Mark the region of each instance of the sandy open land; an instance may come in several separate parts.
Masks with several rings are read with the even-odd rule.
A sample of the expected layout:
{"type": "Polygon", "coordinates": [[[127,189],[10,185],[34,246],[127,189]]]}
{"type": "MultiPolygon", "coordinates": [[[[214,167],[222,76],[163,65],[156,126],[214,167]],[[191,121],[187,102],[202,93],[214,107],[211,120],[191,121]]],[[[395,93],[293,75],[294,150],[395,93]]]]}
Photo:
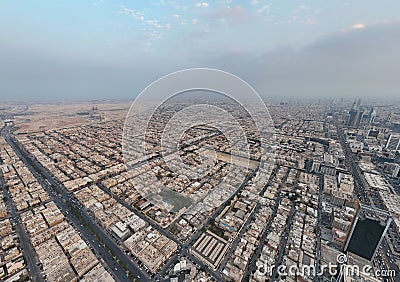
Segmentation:
{"type": "Polygon", "coordinates": [[[126,101],[82,102],[54,103],[32,103],[21,105],[5,105],[3,108],[3,112],[9,112],[14,114],[14,124],[18,128],[17,132],[22,133],[34,132],[51,129],[70,127],[90,123],[94,121],[119,120],[124,120],[131,105],[132,101],[124,100],[126,101]]]}

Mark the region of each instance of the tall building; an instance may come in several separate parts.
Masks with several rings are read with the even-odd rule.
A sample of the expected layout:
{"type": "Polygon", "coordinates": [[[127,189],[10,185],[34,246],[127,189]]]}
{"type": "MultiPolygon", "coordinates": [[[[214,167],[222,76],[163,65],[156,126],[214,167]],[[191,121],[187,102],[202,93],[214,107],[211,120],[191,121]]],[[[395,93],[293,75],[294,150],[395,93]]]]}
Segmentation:
{"type": "Polygon", "coordinates": [[[378,138],[380,132],[379,129],[369,129],[367,132],[367,138],[378,138]]]}
{"type": "Polygon", "coordinates": [[[369,113],[368,125],[369,124],[370,126],[373,122],[374,123],[376,116],[376,112],[372,106],[371,109],[369,113]]]}
{"type": "Polygon", "coordinates": [[[392,172],[392,177],[400,177],[400,166],[399,164],[395,164],[394,167],[394,168],[392,172]]]}
{"type": "Polygon", "coordinates": [[[391,112],[390,111],[386,119],[386,125],[390,125],[392,123],[393,113],[391,112]]]}
{"type": "Polygon", "coordinates": [[[353,126],[355,124],[356,120],[357,111],[356,108],[357,107],[356,104],[356,100],[355,100],[351,109],[348,114],[347,125],[348,126],[353,126]]]}
{"type": "Polygon", "coordinates": [[[400,134],[391,134],[388,139],[385,147],[386,149],[394,151],[400,150],[400,134]]]}
{"type": "Polygon", "coordinates": [[[360,109],[361,100],[359,99],[357,100],[355,100],[351,109],[349,112],[347,123],[347,126],[353,127],[357,127],[360,125],[363,115],[363,111],[361,110],[360,109]]]}
{"type": "Polygon", "coordinates": [[[350,253],[369,261],[373,260],[378,249],[390,225],[392,218],[388,212],[368,206],[360,205],[354,219],[344,247],[344,252],[350,253]]]}

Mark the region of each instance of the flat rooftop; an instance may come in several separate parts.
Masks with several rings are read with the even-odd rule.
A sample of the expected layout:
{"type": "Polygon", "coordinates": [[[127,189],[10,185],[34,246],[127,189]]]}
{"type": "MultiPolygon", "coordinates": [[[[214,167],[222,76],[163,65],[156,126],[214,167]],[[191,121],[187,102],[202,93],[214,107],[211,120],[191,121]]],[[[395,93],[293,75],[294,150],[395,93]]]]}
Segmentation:
{"type": "Polygon", "coordinates": [[[368,260],[371,260],[376,249],[379,243],[381,237],[385,229],[385,225],[381,225],[379,221],[366,218],[367,219],[359,219],[357,223],[352,236],[347,250],[359,256],[368,260]]]}

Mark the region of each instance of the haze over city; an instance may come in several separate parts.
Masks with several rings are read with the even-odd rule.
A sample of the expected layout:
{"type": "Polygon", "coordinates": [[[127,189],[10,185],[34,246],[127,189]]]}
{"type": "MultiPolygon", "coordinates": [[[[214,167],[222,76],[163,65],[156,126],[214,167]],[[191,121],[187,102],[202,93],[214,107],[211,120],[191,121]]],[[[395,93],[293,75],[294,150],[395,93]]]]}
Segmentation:
{"type": "Polygon", "coordinates": [[[151,82],[171,72],[187,68],[200,67],[210,67],[228,71],[243,78],[256,88],[265,97],[287,97],[299,99],[311,97],[398,97],[399,82],[397,75],[399,71],[400,27],[400,3],[396,1],[339,1],[322,3],[318,1],[233,1],[229,0],[211,1],[111,1],[107,0],[75,1],[45,1],[36,2],[16,1],[4,1],[0,10],[0,31],[2,35],[0,75],[1,100],[47,100],[133,98],[151,82]]]}

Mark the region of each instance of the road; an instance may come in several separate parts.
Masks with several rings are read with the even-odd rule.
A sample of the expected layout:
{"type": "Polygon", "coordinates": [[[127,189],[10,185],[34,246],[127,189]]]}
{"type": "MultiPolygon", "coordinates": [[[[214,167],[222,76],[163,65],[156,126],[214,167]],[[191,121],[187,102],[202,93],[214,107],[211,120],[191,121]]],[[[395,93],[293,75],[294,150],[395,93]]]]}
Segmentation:
{"type": "MultiPolygon", "coordinates": [[[[126,273],[121,263],[126,266],[131,274],[136,277],[141,277],[143,281],[150,281],[153,277],[146,272],[141,270],[139,266],[130,258],[113,238],[99,226],[95,220],[68,190],[61,184],[32,156],[12,137],[11,127],[6,127],[3,132],[7,141],[49,194],[53,200],[76,229],[80,231],[85,239],[96,253],[103,258],[105,263],[112,274],[122,281],[126,280],[126,273]],[[78,215],[74,213],[74,211],[78,211],[78,215]]],[[[225,206],[218,207],[211,217],[199,227],[188,242],[183,243],[178,240],[170,233],[120,199],[112,195],[118,202],[126,207],[148,223],[155,229],[168,238],[178,244],[181,255],[186,255],[189,259],[202,268],[212,277],[216,280],[222,281],[220,273],[212,270],[196,257],[190,253],[190,246],[201,234],[203,229],[208,227],[212,221],[220,214],[225,206]]],[[[242,184],[227,201],[233,199],[245,186],[252,177],[257,173],[257,169],[246,177],[242,184]]],[[[175,258],[174,255],[173,259],[169,260],[160,272],[154,279],[160,279],[168,267],[175,258]]],[[[253,212],[244,226],[243,230],[245,230],[250,222],[250,219],[254,218],[256,212],[253,212]]],[[[98,186],[105,192],[111,196],[111,191],[100,184],[98,186]]],[[[196,144],[203,140],[196,140],[196,144]]],[[[259,203],[255,208],[259,209],[259,203]]]]}
{"type": "MultiPolygon", "coordinates": [[[[345,151],[346,159],[346,165],[349,169],[353,176],[355,181],[355,190],[356,194],[360,201],[369,204],[374,207],[381,208],[379,209],[387,210],[380,199],[379,194],[371,190],[371,195],[367,195],[366,191],[368,186],[362,174],[361,170],[359,166],[354,158],[353,154],[346,140],[342,131],[337,123],[335,123],[339,139],[340,142],[345,151]]],[[[377,265],[381,268],[385,266],[387,270],[387,264],[385,264],[382,255],[386,257],[386,253],[392,254],[385,237],[380,246],[381,249],[380,254],[376,256],[377,265]]],[[[396,273],[400,273],[400,271],[396,264],[391,264],[390,269],[396,270],[396,273]]],[[[387,278],[383,278],[384,281],[391,281],[387,278]]]]}
{"type": "MultiPolygon", "coordinates": [[[[243,276],[242,281],[249,281],[251,273],[256,267],[256,263],[261,254],[267,236],[271,230],[270,228],[273,221],[277,213],[278,208],[281,200],[281,195],[280,197],[281,191],[283,186],[282,183],[286,182],[290,170],[287,170],[286,174],[283,179],[281,184],[279,185],[274,201],[275,201],[274,205],[272,209],[272,213],[263,231],[260,241],[259,245],[253,254],[251,258],[248,266],[246,271],[243,276]]],[[[260,195],[264,194],[267,187],[272,184],[275,178],[277,172],[280,167],[281,166],[277,166],[274,170],[267,184],[264,188],[260,195]]]]}
{"type": "MultiPolygon", "coordinates": [[[[275,261],[275,266],[274,268],[271,276],[274,281],[277,281],[282,278],[278,276],[278,272],[279,266],[282,265],[282,259],[284,254],[286,250],[286,246],[291,229],[293,221],[293,218],[296,211],[295,207],[296,205],[294,201],[291,204],[291,208],[289,214],[289,215],[286,221],[286,226],[284,231],[282,235],[281,233],[281,238],[280,243],[278,249],[278,255],[275,261]]],[[[296,179],[294,183],[292,188],[292,192],[294,192],[298,184],[298,182],[300,171],[298,171],[296,177],[296,179]]],[[[285,181],[281,182],[285,184],[285,181]]],[[[290,169],[288,172],[289,173],[290,169]]]]}
{"type": "MultiPolygon", "coordinates": [[[[322,173],[319,177],[319,182],[318,201],[317,222],[317,229],[316,256],[316,269],[321,269],[321,234],[322,214],[322,204],[323,194],[324,176],[322,173]]],[[[316,276],[312,279],[316,282],[320,280],[320,277],[316,276]]]]}
{"type": "MultiPolygon", "coordinates": [[[[233,242],[230,247],[218,269],[221,273],[222,272],[232,254],[236,249],[236,248],[240,241],[243,237],[244,234],[247,230],[249,225],[254,221],[256,216],[258,212],[261,207],[261,203],[259,202],[258,201],[255,207],[251,212],[251,213],[244,224],[242,226],[238,234],[233,242]]],[[[271,183],[276,174],[276,168],[274,168],[267,183],[260,192],[259,196],[265,195],[264,194],[267,188],[271,183]]]]}
{"type": "MultiPolygon", "coordinates": [[[[139,266],[135,265],[131,258],[123,252],[116,242],[100,227],[93,221],[93,219],[72,195],[59,183],[51,175],[33,156],[29,156],[17,142],[11,138],[9,129],[5,134],[5,138],[28,167],[38,179],[42,186],[45,187],[57,205],[65,213],[66,217],[76,222],[75,227],[81,231],[83,236],[86,237],[88,242],[92,242],[92,246],[105,261],[114,275],[121,281],[126,281],[126,274],[121,265],[116,262],[116,259],[126,265],[131,273],[136,277],[140,277],[140,281],[151,281],[153,277],[146,272],[141,270],[139,266]],[[81,219],[74,217],[71,207],[67,206],[66,201],[72,204],[73,208],[79,211],[81,219]],[[110,255],[105,248],[110,248],[115,257],[110,255]],[[57,194],[52,190],[51,186],[56,188],[57,194]],[[45,181],[46,179],[50,185],[45,181]]],[[[162,234],[177,243],[181,249],[181,254],[187,256],[192,262],[205,269],[205,271],[217,281],[222,281],[221,276],[216,272],[211,270],[207,266],[188,251],[189,244],[184,245],[180,242],[168,232],[142,214],[138,212],[125,202],[114,195],[114,198],[121,204],[128,208],[162,234]]],[[[247,177],[243,184],[232,197],[239,192],[255,173],[247,177]]],[[[111,195],[111,192],[102,185],[97,185],[108,194],[111,195]]],[[[161,279],[161,274],[155,276],[153,280],[161,279]]],[[[214,217],[218,216],[216,211],[214,217]]]]}
{"type": "MultiPolygon", "coordinates": [[[[125,265],[134,277],[146,277],[146,273],[143,273],[139,268],[135,266],[130,258],[120,249],[118,245],[105,234],[103,229],[93,222],[92,218],[86,213],[66,191],[66,189],[56,181],[44,167],[33,158],[29,158],[26,152],[20,148],[19,144],[10,136],[10,131],[6,129],[3,135],[8,143],[44,188],[69,221],[81,235],[89,245],[105,263],[107,268],[113,275],[116,280],[123,281],[127,281],[127,273],[124,269],[121,264],[125,265]],[[74,209],[79,210],[79,217],[74,213],[74,209]],[[113,255],[110,255],[110,249],[113,255]]],[[[143,278],[143,281],[148,281],[147,278],[143,278]]]]}
{"type": "Polygon", "coordinates": [[[10,214],[10,219],[14,227],[17,234],[18,234],[20,243],[22,250],[29,272],[32,281],[45,281],[41,274],[41,270],[37,265],[39,261],[32,245],[30,241],[27,233],[21,222],[21,219],[18,214],[15,207],[10,194],[8,190],[5,186],[4,180],[0,173],[0,186],[3,187],[3,192],[6,199],[6,203],[9,208],[10,214]]]}

